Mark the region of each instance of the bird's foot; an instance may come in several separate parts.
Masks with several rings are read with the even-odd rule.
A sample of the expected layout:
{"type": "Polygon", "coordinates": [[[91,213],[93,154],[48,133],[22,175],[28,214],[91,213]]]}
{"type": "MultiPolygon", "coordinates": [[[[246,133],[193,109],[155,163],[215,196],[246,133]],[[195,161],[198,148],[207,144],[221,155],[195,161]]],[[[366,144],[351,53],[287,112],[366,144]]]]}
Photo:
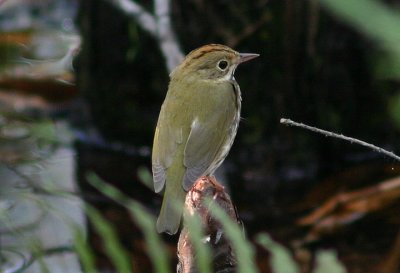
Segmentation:
{"type": "Polygon", "coordinates": [[[216,179],[215,176],[208,176],[209,180],[214,186],[215,187],[217,192],[224,192],[224,186],[219,183],[216,179]]]}

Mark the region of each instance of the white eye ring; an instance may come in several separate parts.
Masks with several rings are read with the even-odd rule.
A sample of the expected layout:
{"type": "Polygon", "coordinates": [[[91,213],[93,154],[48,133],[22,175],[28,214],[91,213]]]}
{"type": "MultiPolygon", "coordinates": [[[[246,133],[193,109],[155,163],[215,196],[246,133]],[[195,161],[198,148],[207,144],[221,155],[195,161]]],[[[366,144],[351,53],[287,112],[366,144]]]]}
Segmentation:
{"type": "Polygon", "coordinates": [[[220,60],[222,61],[219,61],[217,65],[218,69],[220,69],[222,71],[226,70],[226,69],[228,66],[228,61],[224,60],[220,60]]]}

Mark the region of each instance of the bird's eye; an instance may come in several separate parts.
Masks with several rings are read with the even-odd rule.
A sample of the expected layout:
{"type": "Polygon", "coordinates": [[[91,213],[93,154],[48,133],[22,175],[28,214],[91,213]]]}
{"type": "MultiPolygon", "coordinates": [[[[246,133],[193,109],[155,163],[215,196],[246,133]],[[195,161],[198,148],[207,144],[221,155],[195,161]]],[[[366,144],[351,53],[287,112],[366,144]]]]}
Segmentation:
{"type": "Polygon", "coordinates": [[[228,64],[228,62],[226,60],[222,60],[218,62],[218,67],[219,69],[224,70],[227,68],[228,64]]]}

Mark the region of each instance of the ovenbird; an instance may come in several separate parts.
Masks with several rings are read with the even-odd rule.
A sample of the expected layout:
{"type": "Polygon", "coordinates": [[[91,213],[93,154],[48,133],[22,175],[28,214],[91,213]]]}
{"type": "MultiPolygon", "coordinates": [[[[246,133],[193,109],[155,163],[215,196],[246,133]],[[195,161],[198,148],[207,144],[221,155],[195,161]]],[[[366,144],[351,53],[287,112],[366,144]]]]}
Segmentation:
{"type": "Polygon", "coordinates": [[[235,69],[239,64],[252,59],[260,55],[247,53],[241,54],[226,46],[217,44],[209,44],[192,51],[188,54],[180,65],[176,67],[170,75],[169,88],[162,106],[155,132],[152,155],[152,168],[155,192],[160,192],[165,188],[162,206],[157,222],[157,231],[175,234],[179,228],[186,193],[198,178],[205,175],[212,175],[225,159],[233,143],[237,130],[240,118],[241,102],[241,95],[239,86],[235,80],[234,75],[235,69]]]}

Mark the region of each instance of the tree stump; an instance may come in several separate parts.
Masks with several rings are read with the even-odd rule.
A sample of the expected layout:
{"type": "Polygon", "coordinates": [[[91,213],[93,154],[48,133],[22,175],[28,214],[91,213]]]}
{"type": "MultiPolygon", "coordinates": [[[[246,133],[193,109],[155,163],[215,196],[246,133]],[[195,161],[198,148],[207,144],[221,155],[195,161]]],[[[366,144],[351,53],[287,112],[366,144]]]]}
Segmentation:
{"type": "MultiPolygon", "coordinates": [[[[218,273],[230,273],[236,271],[237,261],[230,242],[226,237],[225,233],[221,224],[218,220],[214,218],[209,210],[209,206],[203,201],[206,199],[213,199],[213,205],[219,205],[234,222],[240,223],[234,206],[228,194],[224,191],[224,187],[219,184],[214,177],[205,176],[198,179],[186,196],[184,212],[184,219],[189,216],[195,214],[199,216],[202,225],[204,229],[205,240],[201,243],[208,244],[212,251],[212,264],[213,272],[218,273]]],[[[177,273],[195,273],[199,272],[196,261],[196,253],[190,238],[190,231],[185,223],[180,235],[178,245],[178,260],[177,273]]]]}

